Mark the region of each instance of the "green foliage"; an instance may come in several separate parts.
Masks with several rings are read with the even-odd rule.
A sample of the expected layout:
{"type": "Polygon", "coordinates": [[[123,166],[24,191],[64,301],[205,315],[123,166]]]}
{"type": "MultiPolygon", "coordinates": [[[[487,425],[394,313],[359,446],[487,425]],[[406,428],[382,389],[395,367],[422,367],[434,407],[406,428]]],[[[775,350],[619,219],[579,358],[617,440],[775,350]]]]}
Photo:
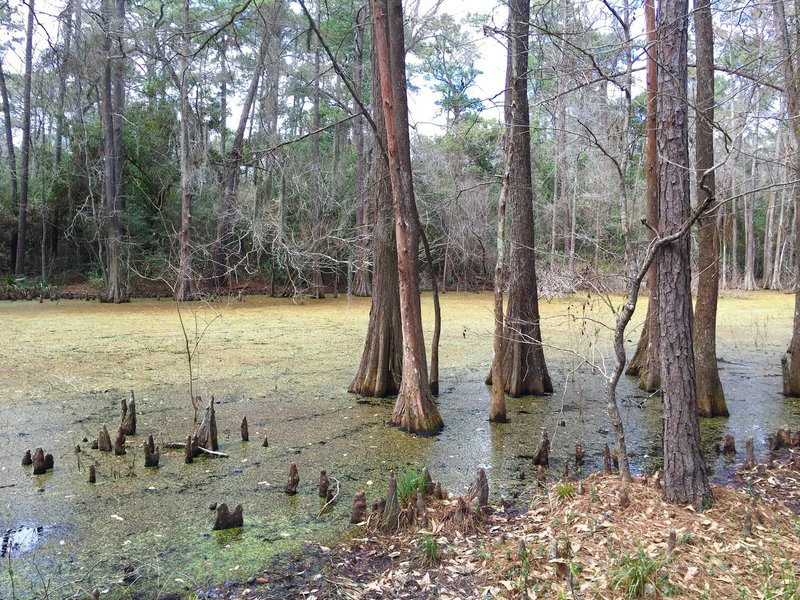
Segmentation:
{"type": "Polygon", "coordinates": [[[645,596],[651,588],[657,590],[662,579],[666,580],[666,576],[659,573],[664,565],[664,560],[654,558],[649,555],[640,547],[635,554],[622,556],[617,559],[615,567],[612,573],[611,584],[612,589],[621,591],[628,598],[637,598],[645,596]]]}
{"type": "Polygon", "coordinates": [[[426,532],[422,534],[421,548],[422,550],[422,562],[427,566],[432,567],[438,564],[440,559],[440,552],[437,541],[431,534],[426,532]]]}
{"type": "Polygon", "coordinates": [[[559,501],[568,500],[574,497],[576,493],[575,487],[571,481],[562,481],[555,485],[555,494],[559,501]]]}
{"type": "Polygon", "coordinates": [[[398,503],[401,505],[413,500],[415,492],[424,491],[424,480],[421,468],[412,466],[405,466],[398,474],[396,478],[397,482],[397,491],[398,503]]]}

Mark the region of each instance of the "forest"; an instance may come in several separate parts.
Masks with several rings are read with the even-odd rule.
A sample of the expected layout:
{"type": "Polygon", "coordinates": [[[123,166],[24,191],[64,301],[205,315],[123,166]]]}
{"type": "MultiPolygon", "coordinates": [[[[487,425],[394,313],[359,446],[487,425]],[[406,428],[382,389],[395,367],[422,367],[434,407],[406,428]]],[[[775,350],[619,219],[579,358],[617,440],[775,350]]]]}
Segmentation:
{"type": "MultiPolygon", "coordinates": [[[[26,526],[36,512],[9,499],[0,585],[15,597],[149,597],[157,587],[214,597],[249,597],[239,578],[211,569],[214,559],[264,569],[263,540],[281,562],[302,543],[321,547],[284,571],[319,569],[348,516],[341,493],[355,494],[349,524],[366,524],[365,546],[338,548],[330,597],[364,592],[363,577],[389,594],[468,594],[444,572],[398,575],[378,558],[397,545],[430,569],[464,557],[460,539],[481,531],[481,559],[466,581],[484,597],[576,593],[579,579],[593,595],[697,595],[692,552],[674,532],[690,531],[721,556],[740,549],[704,530],[735,528],[745,545],[764,534],[771,570],[759,579],[740,578],[761,558],[749,550],[728,567],[723,594],[795,597],[800,430],[800,273],[800,4],[697,0],[502,1],[457,7],[446,0],[246,0],[234,1],[27,0],[0,4],[0,79],[4,124],[0,163],[0,295],[4,311],[11,343],[3,355],[12,392],[0,404],[0,431],[8,439],[0,465],[22,471],[0,489],[23,487],[44,495],[32,505],[54,523],[65,505],[75,514],[61,524],[26,526]],[[597,546],[596,501],[615,508],[613,531],[637,534],[601,567],[576,553],[597,546]],[[10,558],[42,543],[46,562],[57,535],[73,557],[57,593],[33,561],[15,566],[10,558]],[[196,507],[177,513],[183,493],[216,511],[215,534],[198,541],[196,507]],[[319,498],[294,500],[306,467],[320,470],[319,498]],[[91,529],[94,516],[112,510],[111,520],[139,519],[138,530],[91,529]],[[82,495],[87,473],[96,507],[81,510],[64,501],[82,495]],[[665,521],[655,542],[646,521],[664,502],[665,521]],[[372,547],[368,574],[343,556],[372,547]],[[507,511],[522,493],[531,511],[515,522],[507,511]],[[365,490],[375,479],[384,495],[367,512],[365,490]],[[58,415],[37,416],[53,391],[60,395],[58,415]],[[561,518],[592,530],[577,545],[561,518]],[[252,516],[252,492],[265,496],[269,514],[252,516]],[[134,441],[137,404],[150,438],[134,441]],[[288,483],[278,496],[275,472],[288,466],[288,483]],[[115,439],[105,425],[116,417],[121,395],[122,417],[115,439]],[[473,456],[463,446],[474,433],[484,446],[473,456]],[[115,561],[126,561],[121,582],[111,582],[115,561]],[[103,567],[82,574],[96,552],[103,567]],[[154,545],[163,564],[142,559],[154,545]],[[259,451],[250,443],[250,430],[264,439],[259,451]],[[150,537],[163,526],[170,544],[150,537]],[[549,514],[551,530],[533,525],[549,514]]],[[[286,576],[273,593],[313,595],[311,579],[286,576]]],[[[715,557],[702,568],[706,592],[716,576],[715,557]]]]}

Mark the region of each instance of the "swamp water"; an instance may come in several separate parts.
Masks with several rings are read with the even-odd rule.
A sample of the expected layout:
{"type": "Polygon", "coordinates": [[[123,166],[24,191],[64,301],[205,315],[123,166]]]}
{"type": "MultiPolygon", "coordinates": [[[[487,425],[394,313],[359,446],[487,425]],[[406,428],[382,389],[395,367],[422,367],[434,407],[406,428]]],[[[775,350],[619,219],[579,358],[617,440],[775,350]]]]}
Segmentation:
{"type": "MultiPolygon", "coordinates": [[[[535,469],[529,461],[543,425],[550,431],[554,469],[573,454],[576,441],[586,447],[586,469],[601,469],[603,442],[614,443],[602,401],[604,368],[610,369],[609,309],[596,297],[578,296],[541,303],[548,366],[557,392],[551,396],[508,400],[509,424],[491,426],[486,420],[490,393],[483,383],[491,357],[492,295],[449,293],[442,297],[443,320],[439,405],[446,427],[436,438],[416,438],[386,426],[394,402],[356,397],[345,392],[360,357],[369,308],[369,299],[329,299],[296,304],[289,300],[252,297],[241,303],[183,305],[182,314],[190,347],[199,341],[192,363],[195,393],[216,398],[220,448],[230,458],[200,458],[184,466],[182,450],[163,450],[160,469],[145,469],[141,442],[152,432],[159,443],[184,440],[194,427],[187,385],[189,374],[185,340],[174,302],[145,300],[117,306],[76,301],[0,303],[3,338],[0,360],[0,534],[33,530],[37,534],[0,561],[0,598],[80,597],[96,586],[108,597],[153,597],[162,592],[214,585],[259,574],[266,564],[294,553],[314,553],[347,529],[353,493],[365,488],[369,504],[383,492],[388,470],[423,464],[451,490],[465,492],[478,466],[486,467],[494,500],[516,495],[535,485],[535,469]],[[138,435],[128,439],[128,455],[117,457],[91,450],[89,444],[105,422],[113,434],[120,419],[120,400],[132,388],[137,395],[138,435]],[[244,504],[244,529],[213,533],[211,503],[244,504]],[[342,493],[332,509],[320,518],[316,486],[320,468],[339,481],[342,493]],[[39,446],[55,455],[55,469],[39,477],[19,465],[24,451],[39,446]],[[291,462],[300,467],[300,494],[290,498],[282,492],[291,462]],[[248,416],[251,443],[240,442],[239,423],[248,416]],[[97,485],[87,484],[89,464],[97,465],[97,485]],[[270,447],[260,446],[266,433],[270,447]]],[[[702,421],[704,447],[716,478],[725,479],[731,468],[715,457],[712,447],[726,431],[734,434],[742,452],[745,436],[754,435],[757,453],[764,453],[766,434],[785,424],[800,428],[800,401],[781,397],[780,360],[790,337],[793,295],[763,292],[722,297],[720,308],[718,354],[731,417],[702,421]]],[[[634,469],[651,472],[659,466],[661,424],[659,397],[641,393],[625,378],[618,388],[634,469]]],[[[628,335],[630,355],[640,332],[632,327],[628,335]]],[[[432,322],[430,297],[425,296],[426,324],[432,322]]],[[[640,306],[632,326],[640,326],[645,306],[640,306]]]]}

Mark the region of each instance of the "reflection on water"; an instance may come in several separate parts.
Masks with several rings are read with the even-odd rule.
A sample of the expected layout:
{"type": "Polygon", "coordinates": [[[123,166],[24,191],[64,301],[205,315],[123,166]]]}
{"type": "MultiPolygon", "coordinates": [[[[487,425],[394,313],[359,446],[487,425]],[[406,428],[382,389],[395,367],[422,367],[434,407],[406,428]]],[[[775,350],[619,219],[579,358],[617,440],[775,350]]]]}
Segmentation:
{"type": "MultiPolygon", "coordinates": [[[[12,391],[0,401],[0,483],[0,532],[25,522],[62,524],[67,534],[43,538],[36,549],[14,560],[14,578],[38,582],[42,572],[63,597],[91,587],[114,589],[132,566],[143,589],[179,590],[188,586],[250,577],[278,553],[310,548],[347,528],[351,498],[356,491],[366,489],[369,503],[383,491],[388,470],[407,464],[424,465],[452,491],[465,491],[479,465],[486,469],[494,499],[516,495],[535,486],[535,468],[529,463],[542,427],[548,428],[552,445],[551,466],[560,471],[563,460],[573,460],[576,442],[586,449],[584,471],[602,469],[603,443],[614,444],[603,402],[603,370],[609,368],[608,310],[594,298],[574,298],[542,304],[543,331],[558,347],[547,346],[546,355],[556,394],[508,400],[509,424],[488,424],[489,389],[483,384],[491,356],[491,296],[449,293],[442,298],[444,314],[439,406],[446,425],[441,436],[419,439],[386,426],[394,400],[358,399],[345,391],[359,357],[369,306],[368,301],[327,300],[298,307],[284,300],[252,299],[225,309],[223,317],[209,328],[196,359],[197,390],[215,393],[221,450],[231,455],[226,459],[203,458],[185,466],[182,451],[162,449],[162,467],[145,470],[140,443],[152,431],[159,442],[183,440],[193,427],[185,390],[185,370],[174,310],[162,303],[136,302],[129,307],[93,307],[90,317],[84,303],[0,305],[0,316],[19,345],[14,355],[0,353],[7,370],[0,369],[0,388],[12,391]],[[85,449],[104,422],[112,430],[119,418],[119,398],[136,389],[140,436],[129,439],[127,456],[113,457],[85,449]],[[245,527],[232,533],[211,533],[210,503],[244,504],[245,527]],[[45,478],[35,478],[18,464],[24,450],[39,445],[54,453],[57,467],[45,478]],[[320,518],[316,484],[321,468],[339,481],[342,497],[331,512],[320,518]],[[300,494],[288,499],[283,492],[289,463],[294,461],[300,470],[300,494]],[[253,441],[269,436],[270,447],[239,441],[239,423],[247,414],[253,441]],[[97,465],[97,485],[86,484],[88,465],[97,465]]],[[[791,296],[759,293],[722,301],[719,348],[721,373],[731,417],[702,421],[703,446],[715,479],[725,479],[729,467],[712,450],[725,432],[733,433],[742,452],[746,436],[754,436],[756,452],[764,452],[766,433],[784,425],[800,428],[800,402],[780,396],[780,354],[785,350],[791,318],[791,296]]],[[[622,380],[617,391],[635,471],[654,472],[661,464],[660,398],[639,391],[629,379],[622,380]]],[[[7,560],[0,567],[0,597],[7,597],[11,585],[7,560]]],[[[629,332],[630,346],[636,343],[638,331],[629,332]]]]}

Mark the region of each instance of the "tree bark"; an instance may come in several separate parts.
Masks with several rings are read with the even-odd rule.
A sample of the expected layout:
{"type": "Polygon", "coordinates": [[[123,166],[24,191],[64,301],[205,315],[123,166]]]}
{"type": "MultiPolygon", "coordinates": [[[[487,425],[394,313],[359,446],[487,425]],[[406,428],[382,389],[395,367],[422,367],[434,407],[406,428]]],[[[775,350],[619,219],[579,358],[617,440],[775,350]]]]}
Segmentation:
{"type": "MultiPolygon", "coordinates": [[[[368,263],[369,245],[369,206],[367,190],[367,175],[366,171],[367,159],[364,136],[364,118],[360,114],[353,120],[353,138],[356,154],[355,177],[356,199],[355,275],[353,279],[353,294],[357,296],[370,296],[372,292],[368,263]]],[[[364,32],[365,24],[365,9],[360,9],[357,14],[355,42],[354,88],[360,95],[363,90],[364,32]]],[[[359,111],[358,104],[355,100],[355,111],[359,111]]]]}
{"type": "MultiPolygon", "coordinates": [[[[316,133],[312,139],[312,154],[313,170],[311,220],[311,276],[310,297],[317,299],[325,298],[319,261],[319,251],[321,232],[322,176],[320,128],[321,88],[320,84],[321,72],[321,52],[319,39],[315,37],[314,58],[315,74],[312,87],[313,93],[313,129],[316,133]]],[[[317,0],[316,25],[320,27],[321,15],[321,0],[317,0]]]]}
{"type": "Polygon", "coordinates": [[[427,364],[422,326],[419,290],[419,260],[420,224],[415,201],[411,169],[406,82],[403,9],[401,0],[371,0],[373,25],[386,128],[386,137],[393,204],[398,264],[403,351],[403,377],[391,421],[405,431],[427,435],[438,433],[443,428],[443,424],[429,387],[427,364]]]}
{"type": "Polygon", "coordinates": [[[776,235],[775,226],[775,212],[776,200],[779,194],[778,186],[780,178],[774,175],[776,171],[780,174],[782,134],[782,127],[779,125],[776,132],[774,153],[773,158],[773,165],[770,170],[773,174],[771,178],[773,184],[769,192],[765,214],[764,231],[763,256],[763,265],[761,285],[765,289],[772,289],[773,266],[775,261],[775,239],[776,235]]]}
{"type": "Polygon", "coordinates": [[[181,68],[180,87],[180,137],[179,150],[180,154],[181,204],[181,227],[179,233],[179,256],[178,277],[175,292],[175,298],[179,301],[191,300],[195,296],[191,249],[192,235],[192,212],[193,192],[191,176],[190,145],[190,125],[189,121],[191,112],[189,101],[189,30],[190,0],[183,1],[182,23],[181,68]]]}
{"type": "Polygon", "coordinates": [[[28,0],[28,14],[26,34],[23,100],[23,115],[21,149],[21,174],[19,195],[16,254],[14,272],[18,275],[25,275],[25,254],[27,223],[27,211],[30,163],[31,105],[32,63],[32,41],[35,16],[34,0],[28,0]]]}
{"type": "Polygon", "coordinates": [[[231,247],[234,241],[233,236],[233,223],[243,154],[245,134],[258,87],[270,36],[265,33],[262,38],[258,56],[247,92],[243,102],[236,133],[231,145],[230,155],[225,159],[225,170],[221,205],[217,225],[216,237],[214,241],[212,253],[214,283],[219,288],[226,286],[229,282],[231,267],[230,261],[231,247]]]}
{"type": "MultiPolygon", "coordinates": [[[[646,0],[645,7],[648,51],[647,62],[647,111],[646,166],[647,220],[654,229],[659,221],[658,180],[658,161],[656,139],[657,66],[656,59],[657,46],[655,4],[655,0],[646,0]]],[[[660,388],[659,323],[659,303],[657,259],[650,267],[647,277],[647,286],[649,297],[648,310],[638,345],[626,374],[639,377],[638,384],[640,388],[649,392],[653,392],[660,388]]],[[[650,241],[654,238],[654,232],[649,230],[650,241]]]]}
{"type": "MultiPolygon", "coordinates": [[[[535,250],[530,142],[530,124],[527,82],[530,7],[528,0],[512,0],[509,5],[509,21],[512,64],[508,72],[516,75],[507,87],[506,95],[507,119],[511,133],[507,142],[512,158],[509,167],[508,209],[510,226],[508,301],[505,319],[503,372],[506,391],[512,398],[530,394],[541,395],[551,393],[553,388],[544,357],[541,334],[535,259],[535,250]]],[[[486,380],[491,384],[491,374],[486,380]]]]}
{"type": "MultiPolygon", "coordinates": [[[[692,314],[690,276],[689,238],[684,236],[662,247],[658,266],[660,301],[660,343],[663,414],[664,484],[664,498],[667,502],[700,506],[712,498],[700,441],[692,341],[692,314]]],[[[660,207],[659,236],[665,237],[680,229],[689,217],[689,190],[687,69],[688,0],[661,0],[659,13],[659,50],[658,101],[657,105],[660,207]]]]}
{"type": "MultiPolygon", "coordinates": [[[[12,206],[17,211],[19,206],[19,200],[16,159],[16,154],[13,139],[13,133],[11,117],[11,110],[2,59],[0,59],[0,94],[3,104],[5,141],[7,147],[11,199],[12,206]]],[[[16,271],[17,235],[16,231],[10,240],[9,249],[11,260],[10,268],[16,271]]]]}
{"type": "Polygon", "coordinates": [[[728,412],[718,370],[716,352],[716,325],[719,279],[719,263],[717,214],[716,187],[714,167],[714,154],[713,131],[715,98],[714,89],[713,25],[710,0],[696,0],[694,13],[696,37],[696,94],[695,145],[696,157],[697,203],[702,204],[711,199],[709,209],[698,219],[698,278],[694,328],[694,350],[697,392],[698,413],[703,417],[728,416],[728,412]]]}
{"type": "Polygon", "coordinates": [[[124,108],[124,95],[122,61],[122,33],[125,17],[125,0],[116,0],[116,14],[112,14],[111,0],[102,0],[101,5],[101,18],[105,32],[103,44],[105,59],[101,81],[100,99],[104,152],[104,183],[103,214],[105,237],[104,243],[105,259],[105,284],[101,301],[112,303],[120,303],[129,301],[123,254],[124,226],[123,217],[125,209],[122,185],[122,164],[123,160],[122,137],[122,115],[124,108]]]}
{"type": "MultiPolygon", "coordinates": [[[[793,155],[795,178],[800,177],[800,82],[797,77],[800,67],[798,63],[797,50],[800,45],[800,40],[790,40],[786,21],[783,0],[775,0],[775,18],[781,45],[785,83],[785,96],[794,144],[793,155]]],[[[795,274],[796,286],[792,336],[786,353],[782,358],[783,392],[786,396],[800,396],[800,185],[795,184],[794,188],[793,205],[794,209],[795,257],[795,274]]]]}

